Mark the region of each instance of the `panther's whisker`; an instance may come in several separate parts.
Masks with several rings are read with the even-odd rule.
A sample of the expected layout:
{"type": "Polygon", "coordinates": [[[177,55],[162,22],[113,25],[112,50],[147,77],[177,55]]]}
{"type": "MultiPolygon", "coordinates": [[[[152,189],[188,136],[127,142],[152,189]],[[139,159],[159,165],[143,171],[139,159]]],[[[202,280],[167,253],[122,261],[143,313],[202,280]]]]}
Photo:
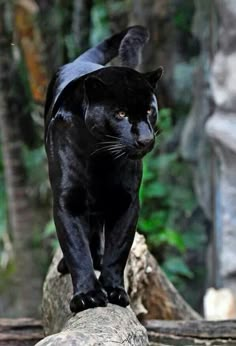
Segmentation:
{"type": "Polygon", "coordinates": [[[120,146],[108,146],[104,147],[103,146],[104,150],[109,150],[107,151],[114,150],[120,150],[124,148],[124,146],[122,145],[120,146]]]}
{"type": "Polygon", "coordinates": [[[120,140],[120,138],[116,136],[106,135],[106,137],[112,138],[120,140]]]}
{"type": "Polygon", "coordinates": [[[90,154],[90,156],[91,156],[99,152],[104,151],[120,150],[125,146],[121,145],[118,146],[114,145],[107,145],[109,146],[105,146],[97,149],[90,154]]]}
{"type": "Polygon", "coordinates": [[[92,156],[98,152],[103,151],[107,148],[103,147],[101,148],[99,148],[94,151],[89,155],[92,156]]]}
{"type": "Polygon", "coordinates": [[[107,144],[110,145],[121,146],[122,144],[121,143],[111,142],[102,142],[97,144],[102,145],[107,144]]]}
{"type": "Polygon", "coordinates": [[[110,153],[116,155],[120,153],[122,151],[120,150],[112,150],[114,151],[110,151],[110,153]]]}
{"type": "Polygon", "coordinates": [[[120,158],[126,154],[125,150],[124,152],[123,150],[121,153],[114,157],[114,160],[118,160],[116,159],[120,158]]]}
{"type": "Polygon", "coordinates": [[[157,129],[154,133],[155,137],[156,136],[161,134],[160,129],[157,129]]]}
{"type": "Polygon", "coordinates": [[[110,141],[102,141],[98,143],[100,145],[106,143],[110,143],[114,144],[118,143],[118,141],[112,140],[110,141]]]}

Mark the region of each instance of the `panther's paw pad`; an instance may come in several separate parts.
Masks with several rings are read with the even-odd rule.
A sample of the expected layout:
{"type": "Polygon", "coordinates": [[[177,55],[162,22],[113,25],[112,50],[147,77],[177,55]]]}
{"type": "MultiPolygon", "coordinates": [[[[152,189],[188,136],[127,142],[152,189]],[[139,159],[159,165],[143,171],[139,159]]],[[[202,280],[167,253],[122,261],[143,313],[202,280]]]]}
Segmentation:
{"type": "Polygon", "coordinates": [[[107,305],[108,302],[106,292],[103,291],[105,290],[100,289],[98,290],[93,290],[86,293],[78,293],[74,295],[70,303],[70,307],[71,311],[75,313],[91,308],[99,307],[103,307],[107,305]]]}
{"type": "Polygon", "coordinates": [[[106,287],[105,289],[107,293],[108,299],[108,300],[111,304],[115,304],[124,307],[128,306],[130,302],[129,303],[129,298],[124,288],[120,287],[106,287]]]}

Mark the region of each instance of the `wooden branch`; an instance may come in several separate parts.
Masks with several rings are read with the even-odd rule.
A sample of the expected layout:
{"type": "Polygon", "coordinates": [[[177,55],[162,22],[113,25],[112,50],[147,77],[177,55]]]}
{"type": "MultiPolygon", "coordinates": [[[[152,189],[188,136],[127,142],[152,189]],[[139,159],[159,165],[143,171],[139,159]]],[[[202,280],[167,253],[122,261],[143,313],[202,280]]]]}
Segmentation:
{"type": "Polygon", "coordinates": [[[202,346],[225,345],[230,346],[236,345],[236,320],[216,321],[160,321],[154,320],[152,321],[148,321],[145,325],[148,331],[149,338],[151,346],[182,345],[186,345],[191,346],[195,345],[202,346]]]}
{"type": "Polygon", "coordinates": [[[26,318],[20,318],[18,319],[0,319],[0,345],[3,346],[33,346],[37,342],[43,338],[43,332],[41,322],[37,320],[26,318]]]}
{"type": "Polygon", "coordinates": [[[84,346],[107,345],[123,345],[148,346],[148,339],[146,330],[138,321],[131,309],[119,307],[119,306],[109,304],[106,308],[100,308],[90,309],[79,313],[73,317],[70,318],[60,333],[49,336],[37,343],[37,346],[84,346]]]}

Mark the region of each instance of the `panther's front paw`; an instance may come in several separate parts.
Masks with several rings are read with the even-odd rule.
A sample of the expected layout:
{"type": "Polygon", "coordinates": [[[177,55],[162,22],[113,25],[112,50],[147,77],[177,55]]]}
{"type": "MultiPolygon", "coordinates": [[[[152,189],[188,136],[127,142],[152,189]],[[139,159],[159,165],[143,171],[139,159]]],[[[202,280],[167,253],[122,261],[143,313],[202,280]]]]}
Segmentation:
{"type": "Polygon", "coordinates": [[[75,313],[91,308],[99,307],[103,307],[107,305],[108,302],[106,292],[102,289],[96,289],[98,290],[93,290],[86,293],[78,293],[74,295],[70,303],[70,307],[71,311],[75,313]]]}
{"type": "Polygon", "coordinates": [[[124,288],[120,287],[104,287],[107,293],[108,300],[111,304],[115,304],[120,306],[125,307],[129,305],[129,298],[124,288]]]}

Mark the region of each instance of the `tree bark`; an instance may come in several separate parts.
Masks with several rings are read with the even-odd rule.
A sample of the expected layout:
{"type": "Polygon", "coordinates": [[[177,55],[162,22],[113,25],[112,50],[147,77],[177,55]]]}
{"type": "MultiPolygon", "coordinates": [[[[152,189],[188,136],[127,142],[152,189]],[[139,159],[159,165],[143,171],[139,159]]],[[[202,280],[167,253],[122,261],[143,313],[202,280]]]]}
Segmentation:
{"type": "Polygon", "coordinates": [[[0,346],[34,346],[36,342],[37,342],[43,338],[43,332],[41,323],[39,321],[27,318],[21,318],[17,319],[0,319],[0,346]]]}
{"type": "MultiPolygon", "coordinates": [[[[91,309],[73,316],[69,310],[69,303],[72,293],[72,287],[69,275],[60,276],[56,269],[57,265],[62,255],[59,248],[55,255],[44,285],[44,290],[42,308],[45,334],[48,335],[55,333],[59,333],[38,344],[38,346],[42,346],[49,345],[49,342],[53,342],[52,345],[61,345],[66,338],[68,345],[72,344],[73,340],[78,337],[76,345],[96,345],[103,341],[108,340],[111,345],[119,343],[123,345],[146,345],[146,336],[141,326],[137,321],[134,314],[128,309],[110,305],[105,308],[101,308],[91,309]]],[[[199,315],[193,311],[181,297],[166,277],[148,250],[143,236],[137,234],[129,258],[126,269],[125,277],[126,285],[131,301],[131,306],[135,314],[142,318],[146,317],[172,319],[200,319],[199,315]]]]}
{"type": "Polygon", "coordinates": [[[148,339],[146,330],[138,321],[133,312],[129,309],[110,304],[105,308],[97,308],[84,311],[70,318],[61,332],[47,337],[38,343],[37,346],[60,346],[64,345],[73,346],[116,345],[127,345],[144,346],[148,345],[148,339]]]}
{"type": "Polygon", "coordinates": [[[39,9],[35,1],[31,0],[17,0],[15,4],[14,12],[15,28],[18,40],[20,44],[21,48],[27,68],[29,81],[32,94],[34,101],[42,104],[45,100],[46,94],[46,89],[50,79],[49,74],[46,67],[47,65],[47,61],[43,43],[40,30],[35,21],[35,17],[39,14],[39,9]]]}
{"type": "MultiPolygon", "coordinates": [[[[39,60],[46,65],[44,67],[47,73],[47,78],[48,82],[45,84],[48,84],[51,78],[60,66],[65,63],[64,58],[64,40],[66,40],[65,35],[63,31],[64,24],[64,18],[68,16],[68,8],[70,2],[67,2],[68,5],[64,4],[63,5],[63,1],[46,0],[34,0],[38,4],[37,17],[36,16],[37,21],[33,18],[31,18],[31,25],[35,28],[34,31],[40,35],[41,45],[38,50],[38,54],[43,57],[39,60]]],[[[37,48],[37,40],[36,43],[36,50],[37,48]]]]}
{"type": "Polygon", "coordinates": [[[236,244],[236,236],[235,232],[236,224],[236,181],[235,177],[236,165],[236,95],[236,73],[235,69],[236,49],[235,34],[236,36],[236,28],[234,24],[236,19],[235,3],[231,1],[222,0],[214,2],[216,6],[219,17],[219,48],[214,57],[212,67],[211,84],[211,88],[215,105],[214,111],[212,115],[208,120],[206,124],[206,130],[209,137],[212,142],[216,157],[217,166],[216,177],[217,178],[214,186],[215,198],[214,202],[215,210],[215,237],[216,241],[215,250],[219,264],[217,274],[218,279],[217,284],[224,287],[231,289],[236,298],[236,254],[235,250],[236,244]]]}
{"type": "Polygon", "coordinates": [[[4,25],[5,3],[0,3],[0,108],[0,131],[1,135],[4,169],[7,191],[9,215],[10,224],[12,235],[15,260],[15,268],[13,289],[15,286],[18,290],[13,292],[16,299],[16,309],[13,313],[16,315],[34,316],[38,310],[37,304],[39,303],[41,294],[40,289],[41,283],[37,271],[35,271],[32,247],[33,227],[34,226],[32,210],[27,192],[26,174],[22,154],[22,144],[17,115],[20,109],[20,104],[18,103],[13,91],[13,85],[14,81],[17,77],[11,52],[11,45],[4,25]]]}
{"type": "Polygon", "coordinates": [[[200,317],[187,303],[181,296],[163,272],[155,259],[148,250],[144,237],[137,233],[135,239],[126,268],[126,275],[127,287],[131,300],[131,305],[136,315],[143,319],[184,320],[189,320],[200,319],[200,317]]]}
{"type": "Polygon", "coordinates": [[[148,321],[145,326],[146,326],[148,333],[150,342],[150,346],[169,346],[176,345],[180,346],[185,345],[191,346],[195,345],[202,346],[208,346],[223,345],[232,346],[236,344],[236,320],[228,320],[226,321],[157,321],[148,321]]]}
{"type": "Polygon", "coordinates": [[[153,0],[133,0],[131,3],[131,7],[129,15],[129,25],[134,25],[138,24],[147,27],[150,33],[150,39],[143,51],[143,62],[141,66],[141,70],[146,72],[151,71],[159,66],[164,66],[164,70],[165,78],[161,78],[158,88],[158,103],[160,107],[172,107],[175,102],[174,97],[176,90],[174,78],[174,68],[179,59],[179,55],[177,47],[177,31],[175,27],[173,18],[174,14],[173,6],[176,1],[170,0],[161,0],[157,1],[153,0]]]}
{"type": "Polygon", "coordinates": [[[89,48],[90,38],[91,16],[91,11],[93,3],[93,1],[91,0],[74,0],[73,5],[74,9],[73,12],[72,29],[74,40],[78,54],[80,54],[89,48]]]}

